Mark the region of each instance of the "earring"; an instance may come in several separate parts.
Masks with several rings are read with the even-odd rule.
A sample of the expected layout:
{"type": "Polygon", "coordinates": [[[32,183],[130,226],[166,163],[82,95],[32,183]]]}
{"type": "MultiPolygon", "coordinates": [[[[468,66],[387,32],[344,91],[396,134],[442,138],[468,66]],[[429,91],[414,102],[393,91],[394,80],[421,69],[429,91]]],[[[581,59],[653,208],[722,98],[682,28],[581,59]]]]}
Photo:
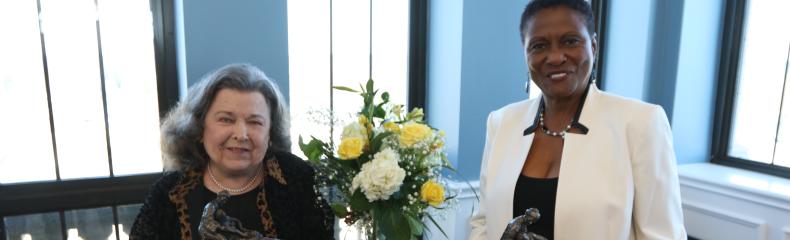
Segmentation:
{"type": "Polygon", "coordinates": [[[531,78],[528,77],[526,82],[525,83],[525,88],[524,86],[525,92],[525,94],[526,92],[528,96],[530,92],[530,86],[531,78]]]}
{"type": "Polygon", "coordinates": [[[597,73],[596,69],[594,69],[591,71],[590,82],[592,84],[597,84],[597,73]]]}

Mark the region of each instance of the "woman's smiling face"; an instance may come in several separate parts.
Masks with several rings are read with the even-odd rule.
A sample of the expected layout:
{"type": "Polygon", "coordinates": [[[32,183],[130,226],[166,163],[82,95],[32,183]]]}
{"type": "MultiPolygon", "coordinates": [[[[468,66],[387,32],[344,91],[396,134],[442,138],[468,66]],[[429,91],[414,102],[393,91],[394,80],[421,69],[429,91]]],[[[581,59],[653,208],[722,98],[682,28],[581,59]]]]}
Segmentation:
{"type": "Polygon", "coordinates": [[[598,43],[591,37],[590,30],[586,27],[583,15],[570,8],[563,6],[557,6],[544,9],[536,13],[527,23],[524,30],[525,43],[524,49],[531,78],[542,91],[545,96],[551,98],[565,98],[577,94],[581,94],[584,90],[591,73],[594,60],[594,53],[598,43]]]}
{"type": "Polygon", "coordinates": [[[271,114],[269,106],[263,95],[256,91],[239,91],[231,89],[223,89],[218,91],[204,119],[204,130],[202,139],[203,145],[210,159],[210,164],[227,173],[240,173],[250,170],[262,161],[268,149],[270,140],[271,114]]]}

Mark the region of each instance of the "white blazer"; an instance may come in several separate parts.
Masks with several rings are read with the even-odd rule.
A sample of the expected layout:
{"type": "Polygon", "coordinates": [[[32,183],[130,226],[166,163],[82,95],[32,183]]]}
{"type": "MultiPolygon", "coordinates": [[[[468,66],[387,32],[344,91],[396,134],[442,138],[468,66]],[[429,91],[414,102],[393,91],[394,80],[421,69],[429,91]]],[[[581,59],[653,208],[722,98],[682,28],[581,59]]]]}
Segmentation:
{"type": "MultiPolygon", "coordinates": [[[[600,91],[593,85],[586,96],[578,121],[589,129],[587,134],[567,134],[564,141],[555,208],[554,237],[559,240],[598,239],[604,240],[621,239],[686,239],[671,131],[664,110],[658,106],[616,96],[600,91]]],[[[533,125],[541,100],[537,98],[511,104],[490,113],[487,123],[487,134],[480,175],[480,208],[470,220],[472,229],[469,239],[500,239],[508,222],[512,217],[513,198],[516,182],[532,143],[534,133],[525,134],[525,130],[533,125]]]]}

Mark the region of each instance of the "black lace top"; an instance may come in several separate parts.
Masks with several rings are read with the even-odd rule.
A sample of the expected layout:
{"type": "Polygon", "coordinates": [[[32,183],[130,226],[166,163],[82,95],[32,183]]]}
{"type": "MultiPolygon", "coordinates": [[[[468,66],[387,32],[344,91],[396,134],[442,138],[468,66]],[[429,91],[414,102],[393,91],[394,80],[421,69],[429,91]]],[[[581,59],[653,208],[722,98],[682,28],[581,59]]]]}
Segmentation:
{"type": "Polygon", "coordinates": [[[514,194],[513,205],[513,218],[524,214],[527,208],[538,208],[540,215],[539,220],[528,227],[529,232],[533,232],[549,239],[553,239],[554,227],[554,214],[556,199],[556,195],[558,183],[558,178],[550,178],[544,179],[536,178],[520,175],[517,181],[514,194]]]}
{"type": "MultiPolygon", "coordinates": [[[[267,237],[275,237],[281,239],[333,239],[334,217],[325,201],[318,200],[314,188],[314,170],[308,163],[287,152],[279,152],[264,161],[263,167],[265,175],[264,180],[254,192],[255,201],[250,202],[249,208],[256,212],[255,217],[230,215],[241,220],[245,228],[257,230],[267,237]],[[256,221],[250,224],[246,221],[256,221]]],[[[193,208],[188,199],[201,191],[197,188],[202,186],[202,170],[192,169],[185,171],[167,173],[153,185],[131,229],[130,239],[178,239],[191,240],[194,235],[200,235],[191,225],[195,218],[190,217],[193,208]]]]}

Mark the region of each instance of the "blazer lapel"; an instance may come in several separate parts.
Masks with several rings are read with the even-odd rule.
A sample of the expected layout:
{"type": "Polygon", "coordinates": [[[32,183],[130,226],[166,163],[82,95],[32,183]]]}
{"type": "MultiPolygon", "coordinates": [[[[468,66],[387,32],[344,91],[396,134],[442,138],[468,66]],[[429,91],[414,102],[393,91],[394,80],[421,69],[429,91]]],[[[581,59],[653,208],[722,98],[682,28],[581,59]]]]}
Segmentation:
{"type": "Polygon", "coordinates": [[[573,205],[584,205],[593,201],[585,201],[580,199],[597,197],[596,188],[595,180],[600,179],[597,175],[601,174],[596,168],[603,167],[598,163],[590,161],[593,156],[597,156],[599,149],[588,144],[596,144],[594,140],[601,130],[594,120],[597,106],[595,100],[601,92],[592,84],[584,101],[584,106],[579,114],[577,123],[589,128],[586,134],[571,133],[566,135],[563,148],[555,206],[555,216],[554,220],[555,232],[554,239],[574,239],[576,232],[572,231],[556,231],[560,229],[576,226],[584,226],[583,221],[587,220],[584,212],[573,212],[577,209],[573,205]]]}
{"type": "Polygon", "coordinates": [[[539,101],[534,101],[534,103],[529,105],[525,111],[514,111],[524,113],[523,115],[505,116],[502,122],[502,126],[498,143],[497,156],[493,156],[502,159],[495,176],[488,176],[494,178],[492,188],[490,192],[499,194],[499,196],[490,196],[490,198],[502,199],[494,202],[503,205],[491,206],[488,208],[496,222],[492,223],[493,229],[500,229],[500,232],[493,233],[493,235],[500,236],[504,230],[509,220],[513,218],[512,214],[513,208],[513,197],[516,183],[534,138],[534,133],[524,134],[524,130],[532,126],[537,112],[539,101]]]}

